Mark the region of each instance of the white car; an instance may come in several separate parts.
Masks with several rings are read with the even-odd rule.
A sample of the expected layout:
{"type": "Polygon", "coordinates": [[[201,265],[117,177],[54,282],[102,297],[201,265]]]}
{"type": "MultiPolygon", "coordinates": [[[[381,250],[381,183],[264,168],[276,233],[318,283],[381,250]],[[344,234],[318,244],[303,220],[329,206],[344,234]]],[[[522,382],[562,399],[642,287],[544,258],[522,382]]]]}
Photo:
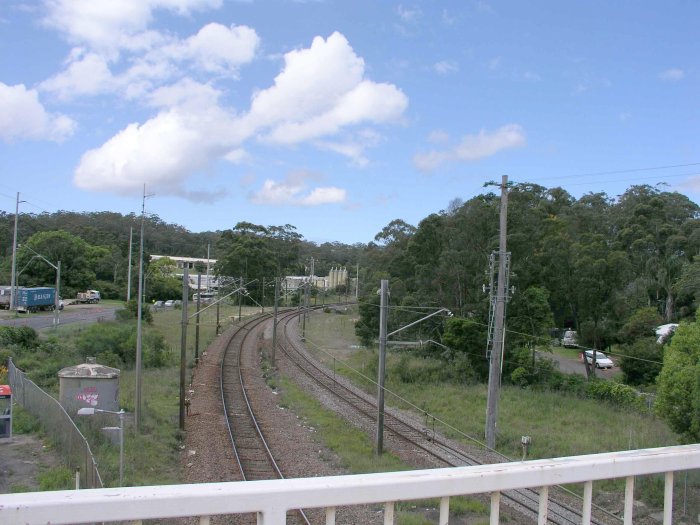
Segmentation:
{"type": "MultiPolygon", "coordinates": [[[[614,365],[613,361],[607,357],[603,352],[596,351],[595,357],[596,363],[597,368],[605,369],[612,368],[614,365]]],[[[593,350],[585,350],[585,357],[586,361],[589,365],[593,363],[593,350]]]]}

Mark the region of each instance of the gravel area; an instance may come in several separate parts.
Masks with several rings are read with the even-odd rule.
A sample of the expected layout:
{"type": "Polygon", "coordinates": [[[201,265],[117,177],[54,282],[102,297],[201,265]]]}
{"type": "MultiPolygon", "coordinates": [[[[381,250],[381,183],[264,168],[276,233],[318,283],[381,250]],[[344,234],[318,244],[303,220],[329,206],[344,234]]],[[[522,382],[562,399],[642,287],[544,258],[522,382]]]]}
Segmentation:
{"type": "MultiPolygon", "coordinates": [[[[201,483],[241,480],[237,471],[224,416],[219,386],[219,365],[225,348],[232,335],[233,328],[219,337],[206,351],[193,373],[190,395],[190,407],[185,426],[186,434],[182,460],[184,483],[201,483]]],[[[250,357],[243,365],[247,373],[246,379],[255,413],[261,415],[261,425],[271,448],[285,477],[303,477],[345,474],[336,455],[317,442],[315,431],[293,413],[279,406],[277,395],[265,382],[260,364],[262,345],[271,339],[271,323],[265,323],[266,330],[261,329],[256,340],[256,351],[247,353],[250,357]]],[[[382,515],[377,509],[359,508],[338,508],[335,521],[339,524],[382,523],[382,515]]],[[[212,517],[212,524],[233,523],[256,523],[253,516],[239,517],[212,517]]],[[[308,514],[312,523],[324,523],[323,511],[311,510],[308,514]]]]}

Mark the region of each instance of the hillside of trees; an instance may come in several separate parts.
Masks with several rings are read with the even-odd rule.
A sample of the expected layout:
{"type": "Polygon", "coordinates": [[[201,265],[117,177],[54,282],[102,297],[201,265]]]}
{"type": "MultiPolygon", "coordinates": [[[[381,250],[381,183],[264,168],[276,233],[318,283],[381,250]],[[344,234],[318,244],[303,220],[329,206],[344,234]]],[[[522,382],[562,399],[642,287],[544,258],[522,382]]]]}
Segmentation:
{"type": "MultiPolygon", "coordinates": [[[[594,192],[576,199],[563,189],[523,183],[509,187],[507,248],[511,255],[511,296],[507,308],[507,332],[503,379],[522,385],[531,384],[547,366],[535,363],[535,347],[549,344],[561,329],[577,329],[581,345],[602,350],[615,346],[626,384],[653,387],[660,373],[667,385],[659,385],[662,406],[672,406],[680,380],[671,372],[661,370],[666,347],[656,343],[653,328],[663,323],[695,320],[700,288],[700,207],[681,194],[646,185],[632,186],[619,197],[594,192]]],[[[440,344],[430,351],[472,380],[484,380],[488,373],[485,352],[490,300],[483,287],[489,284],[489,257],[498,249],[500,196],[488,191],[464,202],[458,199],[414,226],[398,218],[385,225],[368,244],[310,243],[292,225],[264,226],[243,221],[219,231],[195,233],[152,216],[145,219],[146,300],[178,298],[182,286],[169,270],[167,260],[149,264],[149,254],[206,257],[208,246],[212,260],[217,258],[214,274],[257,281],[250,291],[262,301],[262,284],[276,276],[308,274],[312,257],[316,275],[327,275],[331,267],[347,267],[352,278],[359,269],[360,318],[355,330],[362,341],[370,345],[378,335],[378,294],[380,279],[390,280],[390,326],[404,326],[436,308],[449,308],[455,316],[445,321],[439,315],[402,333],[404,339],[434,340],[440,344]]],[[[19,285],[53,285],[55,277],[54,269],[31,256],[36,251],[52,261],[62,261],[62,296],[68,297],[85,288],[99,288],[106,298],[125,299],[128,272],[129,228],[133,228],[134,269],[138,256],[140,217],[107,212],[79,213],[62,211],[51,214],[20,214],[17,268],[19,285]]],[[[9,283],[14,215],[0,212],[0,285],[9,283]]],[[[696,352],[681,333],[675,356],[696,352]]],[[[672,361],[686,376],[685,358],[676,358],[672,361]]]]}

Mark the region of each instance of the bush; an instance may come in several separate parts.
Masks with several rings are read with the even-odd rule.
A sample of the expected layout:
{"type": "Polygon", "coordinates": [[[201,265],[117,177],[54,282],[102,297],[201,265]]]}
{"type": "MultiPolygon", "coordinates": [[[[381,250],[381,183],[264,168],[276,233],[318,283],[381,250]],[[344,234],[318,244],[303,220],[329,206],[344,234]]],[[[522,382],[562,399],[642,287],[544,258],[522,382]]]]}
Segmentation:
{"type": "Polygon", "coordinates": [[[620,367],[623,372],[625,383],[632,385],[645,385],[654,384],[658,375],[662,369],[663,353],[663,346],[657,343],[655,337],[638,339],[633,344],[624,346],[623,351],[625,355],[621,360],[620,367]]]}
{"type": "Polygon", "coordinates": [[[89,325],[76,340],[76,347],[86,356],[95,356],[99,362],[103,363],[102,354],[108,354],[107,358],[111,361],[117,356],[121,364],[132,365],[135,361],[135,326],[131,324],[107,323],[89,325]]]}
{"type": "MultiPolygon", "coordinates": [[[[138,318],[138,305],[137,300],[133,299],[125,303],[125,308],[122,310],[117,310],[116,315],[117,320],[124,321],[138,318]]],[[[148,304],[144,303],[142,306],[141,318],[149,324],[152,324],[153,320],[152,312],[148,304]]]]}
{"type": "Polygon", "coordinates": [[[22,326],[23,327],[0,326],[0,345],[6,346],[17,345],[23,348],[33,348],[38,342],[38,335],[36,331],[30,327],[22,326]]]}
{"type": "Polygon", "coordinates": [[[621,407],[632,408],[642,411],[646,408],[644,400],[635,389],[625,384],[602,380],[596,380],[587,382],[587,393],[589,397],[606,401],[621,407]]]}

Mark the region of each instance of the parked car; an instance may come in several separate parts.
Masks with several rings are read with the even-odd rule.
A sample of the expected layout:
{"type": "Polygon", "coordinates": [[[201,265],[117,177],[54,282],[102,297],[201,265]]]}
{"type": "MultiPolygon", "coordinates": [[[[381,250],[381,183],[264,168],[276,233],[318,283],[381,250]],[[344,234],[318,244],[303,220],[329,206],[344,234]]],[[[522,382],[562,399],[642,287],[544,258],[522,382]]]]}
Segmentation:
{"type": "Polygon", "coordinates": [[[160,300],[159,301],[155,301],[153,304],[153,308],[156,309],[163,308],[164,306],[164,301],[160,300]]]}
{"type": "Polygon", "coordinates": [[[574,348],[578,347],[577,338],[577,332],[572,330],[565,331],[562,341],[562,345],[566,348],[574,348]]]}
{"type": "MultiPolygon", "coordinates": [[[[614,365],[613,361],[607,357],[603,352],[596,351],[595,358],[596,363],[596,367],[602,369],[608,369],[613,367],[614,365]]],[[[585,357],[586,361],[589,365],[593,363],[593,350],[585,350],[585,357]]]]}
{"type": "Polygon", "coordinates": [[[171,308],[174,306],[175,302],[174,300],[166,300],[164,304],[165,307],[171,308]]]}

